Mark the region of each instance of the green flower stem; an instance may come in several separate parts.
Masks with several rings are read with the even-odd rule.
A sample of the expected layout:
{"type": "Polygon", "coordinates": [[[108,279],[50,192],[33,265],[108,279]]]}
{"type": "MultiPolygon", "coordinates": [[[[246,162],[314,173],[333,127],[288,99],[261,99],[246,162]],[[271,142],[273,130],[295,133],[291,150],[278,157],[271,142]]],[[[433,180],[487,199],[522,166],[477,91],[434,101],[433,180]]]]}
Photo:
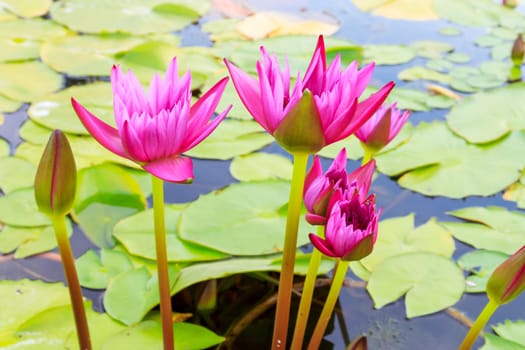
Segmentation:
{"type": "Polygon", "coordinates": [[[164,212],[164,196],[163,181],[155,176],[152,176],[153,207],[154,213],[155,242],[160,300],[160,309],[161,315],[164,350],[174,350],[173,328],[171,298],[170,287],[168,270],[168,266],[164,212]]]}
{"type": "Polygon", "coordinates": [[[375,151],[371,148],[367,146],[363,143],[361,143],[364,153],[361,164],[363,165],[367,163],[371,160],[375,153],[375,151]]]}
{"type": "MultiPolygon", "coordinates": [[[[305,280],[299,306],[294,332],[291,346],[291,350],[298,350],[302,349],[305,331],[309,315],[316,279],[322,256],[321,252],[314,248],[310,258],[308,269],[305,280]]],[[[324,225],[317,226],[317,235],[324,238],[324,225]]]]}
{"type": "Polygon", "coordinates": [[[91,343],[88,325],[83,302],[83,298],[81,289],[75,267],[75,262],[69,242],[66,224],[65,216],[52,216],[51,218],[55,232],[56,237],[70,296],[75,322],[79,344],[81,350],[91,350],[91,343]]]}
{"type": "Polygon", "coordinates": [[[285,349],[288,328],[291,299],[291,295],[293,284],[295,257],[297,246],[297,239],[299,220],[301,210],[302,200],[308,155],[307,153],[293,153],[293,171],[288,206],[288,211],[281,269],[277,299],[276,313],[275,318],[272,345],[272,349],[285,349]]]}
{"type": "Polygon", "coordinates": [[[344,281],[349,263],[349,261],[339,260],[337,266],[328,295],[315,328],[307,349],[310,350],[314,350],[318,349],[325,332],[328,323],[330,319],[344,281]]]}
{"type": "Polygon", "coordinates": [[[496,302],[489,299],[488,303],[486,305],[472,326],[459,347],[458,350],[469,350],[472,346],[480,333],[492,315],[499,306],[500,304],[496,302]]]}

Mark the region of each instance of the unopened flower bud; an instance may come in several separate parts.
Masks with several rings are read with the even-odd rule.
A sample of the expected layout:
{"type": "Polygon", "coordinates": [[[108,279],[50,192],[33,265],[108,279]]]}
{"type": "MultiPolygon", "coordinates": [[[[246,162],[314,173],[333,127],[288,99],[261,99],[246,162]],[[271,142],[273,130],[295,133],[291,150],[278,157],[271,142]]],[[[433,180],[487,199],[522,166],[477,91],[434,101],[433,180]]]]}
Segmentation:
{"type": "Polygon", "coordinates": [[[509,302],[516,298],[525,288],[525,246],[524,246],[516,252],[495,269],[488,281],[486,289],[489,299],[500,304],[504,304],[509,302]]]}
{"type": "Polygon", "coordinates": [[[513,44],[511,52],[511,58],[514,65],[515,66],[520,66],[522,63],[524,58],[525,50],[525,43],[523,40],[522,34],[520,33],[519,33],[513,44]]]}

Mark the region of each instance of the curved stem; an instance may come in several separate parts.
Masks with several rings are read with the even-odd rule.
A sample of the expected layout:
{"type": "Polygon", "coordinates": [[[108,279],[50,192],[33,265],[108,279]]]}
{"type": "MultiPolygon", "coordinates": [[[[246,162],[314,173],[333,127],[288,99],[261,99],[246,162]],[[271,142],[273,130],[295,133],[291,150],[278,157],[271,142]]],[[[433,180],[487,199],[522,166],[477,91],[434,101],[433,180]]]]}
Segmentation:
{"type": "Polygon", "coordinates": [[[488,303],[486,305],[468,332],[463,341],[457,350],[469,350],[472,346],[480,333],[492,315],[499,306],[499,304],[489,299],[488,303]]]}
{"type": "Polygon", "coordinates": [[[64,271],[69,291],[75,322],[79,345],[81,350],[91,350],[91,344],[89,330],[83,302],[83,296],[76,271],[74,257],[70,245],[66,225],[65,216],[55,216],[51,218],[55,232],[56,237],[64,271]]]}
{"type": "Polygon", "coordinates": [[[307,350],[314,350],[318,349],[329,321],[344,281],[349,263],[349,261],[339,260],[337,266],[328,295],[309,344],[307,350]]]}
{"type": "Polygon", "coordinates": [[[163,181],[152,175],[152,185],[153,203],[154,217],[155,239],[156,254],[160,300],[160,309],[161,315],[164,350],[173,350],[174,346],[172,312],[170,287],[168,270],[168,266],[164,212],[164,196],[163,181]]]}
{"type": "MultiPolygon", "coordinates": [[[[313,296],[316,279],[322,256],[321,252],[314,247],[313,251],[311,255],[302,293],[299,306],[294,332],[291,346],[291,350],[301,350],[303,342],[313,296]]],[[[317,235],[324,238],[324,226],[321,225],[317,227],[317,235]]]]}
{"type": "Polygon", "coordinates": [[[283,252],[282,265],[279,283],[276,312],[274,326],[272,344],[272,349],[282,349],[286,348],[286,341],[288,328],[292,289],[294,273],[295,256],[297,247],[297,241],[298,227],[302,201],[308,154],[304,153],[296,153],[292,155],[294,159],[293,166],[293,170],[288,207],[288,211],[283,252]]]}

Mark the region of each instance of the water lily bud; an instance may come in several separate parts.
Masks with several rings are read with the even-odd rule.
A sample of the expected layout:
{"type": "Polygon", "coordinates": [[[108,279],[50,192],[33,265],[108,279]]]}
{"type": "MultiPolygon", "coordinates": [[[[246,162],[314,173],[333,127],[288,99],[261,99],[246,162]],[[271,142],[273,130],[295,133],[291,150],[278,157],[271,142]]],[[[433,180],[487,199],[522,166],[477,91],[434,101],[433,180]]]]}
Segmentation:
{"type": "Polygon", "coordinates": [[[208,314],[215,310],[217,305],[217,279],[211,279],[211,280],[204,282],[204,287],[197,302],[197,310],[201,313],[208,314]]]}
{"type": "Polygon", "coordinates": [[[347,348],[347,350],[367,350],[367,340],[366,336],[362,335],[361,335],[352,342],[347,348]]]}
{"type": "Polygon", "coordinates": [[[518,6],[519,4],[519,0],[503,0],[502,3],[505,6],[510,8],[514,8],[518,6]]]}
{"type": "Polygon", "coordinates": [[[511,57],[512,61],[515,66],[520,66],[522,63],[524,58],[525,50],[525,43],[523,40],[522,34],[520,32],[514,42],[511,52],[511,57]]]}
{"type": "Polygon", "coordinates": [[[55,130],[51,135],[41,158],[34,181],[36,203],[40,211],[49,216],[59,216],[67,214],[72,208],[75,195],[76,185],[76,168],[73,154],[69,143],[64,133],[59,130],[55,130]]]}
{"type": "Polygon", "coordinates": [[[489,299],[500,304],[504,304],[509,302],[516,298],[525,288],[525,246],[524,246],[516,252],[495,269],[488,281],[486,290],[489,299]]]}

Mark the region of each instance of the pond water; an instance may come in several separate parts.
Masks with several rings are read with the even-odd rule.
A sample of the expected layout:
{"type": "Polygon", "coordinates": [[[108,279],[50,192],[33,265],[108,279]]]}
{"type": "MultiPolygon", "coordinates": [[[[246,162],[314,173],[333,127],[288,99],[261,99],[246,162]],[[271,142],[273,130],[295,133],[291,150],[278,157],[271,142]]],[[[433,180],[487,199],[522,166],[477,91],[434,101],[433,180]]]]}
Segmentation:
{"type": "MultiPolygon", "coordinates": [[[[405,316],[405,304],[402,298],[378,310],[374,309],[373,303],[365,288],[354,286],[343,288],[340,298],[340,318],[336,317],[321,349],[343,349],[347,337],[353,338],[360,334],[368,335],[370,349],[453,349],[460,343],[467,330],[466,326],[444,311],[430,315],[407,320],[405,316]]],[[[434,40],[451,44],[458,51],[472,57],[471,66],[486,61],[489,56],[489,49],[475,45],[475,39],[487,33],[487,28],[466,26],[441,20],[425,21],[392,20],[362,12],[349,1],[338,0],[327,2],[294,0],[290,1],[245,1],[246,6],[255,12],[267,10],[289,11],[293,13],[306,15],[315,12],[337,20],[341,26],[334,36],[362,45],[375,44],[409,44],[419,40],[434,40]],[[443,27],[454,27],[462,32],[456,36],[445,36],[438,33],[443,27]]],[[[512,210],[516,210],[516,203],[503,200],[500,192],[487,197],[475,196],[459,199],[451,199],[443,196],[431,197],[400,187],[395,179],[380,173],[373,183],[371,191],[377,194],[378,206],[383,208],[383,219],[415,214],[415,226],[422,225],[432,218],[442,221],[460,221],[446,213],[454,210],[474,206],[498,206],[512,210]]],[[[199,196],[224,187],[238,181],[229,173],[230,161],[194,159],[195,180],[192,185],[165,184],[166,200],[171,203],[185,203],[196,200],[199,196]]],[[[13,279],[26,278],[48,281],[63,281],[61,266],[53,255],[45,254],[16,261],[6,256],[0,256],[0,279],[13,279]]],[[[378,66],[374,73],[374,83],[381,84],[393,79],[399,86],[424,90],[425,83],[421,80],[402,82],[398,77],[398,73],[409,67],[424,64],[428,59],[416,57],[407,63],[378,66]]],[[[4,123],[0,127],[0,136],[8,140],[13,153],[22,140],[17,131],[27,119],[27,104],[20,109],[12,113],[5,113],[4,123]]],[[[218,17],[215,11],[178,33],[184,46],[203,45],[208,46],[212,44],[207,33],[201,31],[201,25],[218,17]]],[[[473,320],[485,304],[487,297],[483,294],[464,294],[454,308],[473,320]]],[[[524,318],[525,295],[511,305],[502,307],[495,313],[490,324],[495,324],[508,319],[515,320],[524,318]]],[[[435,120],[444,120],[449,109],[434,109],[430,111],[414,111],[409,121],[414,125],[435,120]]],[[[93,245],[76,226],[71,242],[76,256],[80,256],[93,245]]],[[[95,310],[103,310],[102,301],[103,293],[85,288],[85,295],[93,300],[95,310]]],[[[457,259],[473,248],[456,240],[456,249],[452,258],[457,259]]],[[[274,143],[260,150],[289,156],[274,143]]],[[[267,327],[263,324],[261,338],[269,337],[267,327]]],[[[356,168],[359,164],[358,160],[349,162],[349,169],[356,168]]],[[[330,159],[322,159],[324,168],[330,163],[330,159]]],[[[350,272],[348,278],[358,280],[357,276],[350,272]]],[[[271,320],[273,315],[266,313],[263,318],[271,320]]],[[[525,6],[520,6],[516,11],[525,12],[525,6]]],[[[487,164],[487,171],[491,172],[491,165],[487,164]]],[[[476,346],[483,344],[481,337],[476,346]]],[[[249,342],[243,337],[241,342],[249,342]]]]}

